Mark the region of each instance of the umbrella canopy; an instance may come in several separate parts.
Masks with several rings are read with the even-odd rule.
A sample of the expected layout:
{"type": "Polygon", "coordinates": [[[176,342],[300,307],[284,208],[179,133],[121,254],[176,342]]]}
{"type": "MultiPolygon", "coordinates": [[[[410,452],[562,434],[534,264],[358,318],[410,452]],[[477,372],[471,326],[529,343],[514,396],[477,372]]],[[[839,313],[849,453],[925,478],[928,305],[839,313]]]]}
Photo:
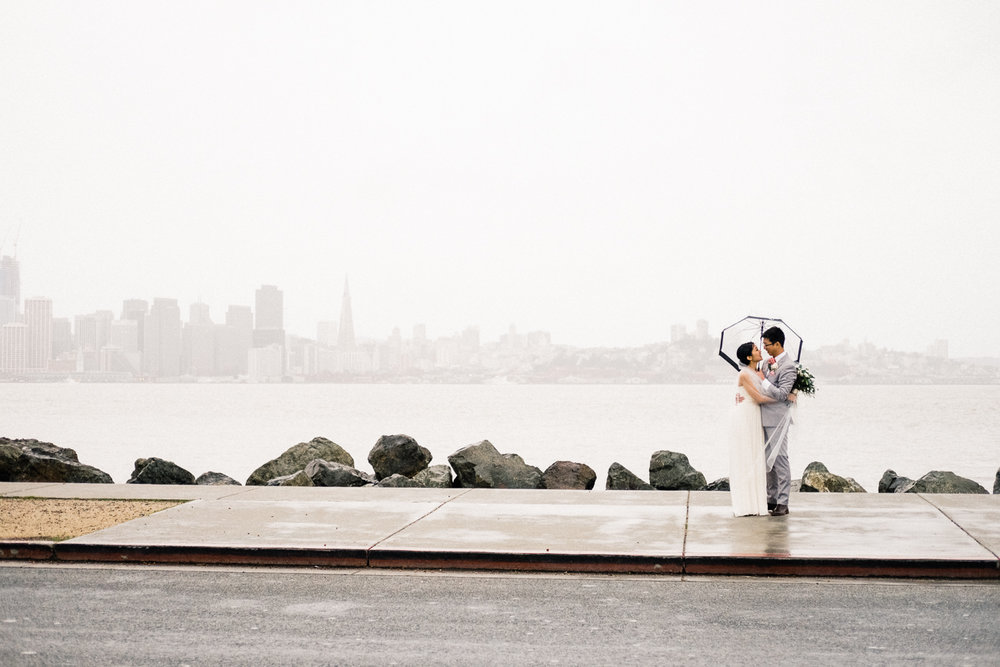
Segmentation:
{"type": "Polygon", "coordinates": [[[736,350],[742,343],[751,342],[756,343],[766,357],[761,342],[763,332],[774,325],[781,328],[785,335],[784,349],[798,363],[801,357],[802,339],[794,330],[780,319],[756,316],[748,316],[721,330],[719,355],[738,371],[740,367],[737,358],[736,350]]]}

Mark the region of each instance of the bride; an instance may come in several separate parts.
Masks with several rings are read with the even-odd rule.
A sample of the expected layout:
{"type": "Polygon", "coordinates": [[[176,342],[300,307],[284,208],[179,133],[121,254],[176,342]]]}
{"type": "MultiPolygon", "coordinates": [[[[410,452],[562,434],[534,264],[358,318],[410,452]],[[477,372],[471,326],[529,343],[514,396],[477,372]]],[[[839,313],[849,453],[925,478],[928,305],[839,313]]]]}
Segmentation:
{"type": "Polygon", "coordinates": [[[767,515],[765,444],[759,405],[775,401],[761,393],[760,389],[763,373],[753,370],[762,359],[759,348],[751,341],[738,346],[737,357],[742,367],[739,374],[735,406],[732,413],[729,434],[730,464],[730,491],[734,516],[748,516],[767,515]]]}

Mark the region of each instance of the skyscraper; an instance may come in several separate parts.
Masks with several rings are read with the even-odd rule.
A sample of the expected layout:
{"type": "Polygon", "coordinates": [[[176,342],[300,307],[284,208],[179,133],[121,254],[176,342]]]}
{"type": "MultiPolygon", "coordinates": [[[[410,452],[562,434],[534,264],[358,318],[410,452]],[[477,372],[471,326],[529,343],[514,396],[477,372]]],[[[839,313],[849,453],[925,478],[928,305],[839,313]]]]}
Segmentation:
{"type": "Polygon", "coordinates": [[[144,339],[143,366],[145,373],[153,377],[176,377],[180,375],[181,357],[181,328],[180,309],[176,299],[155,298],[145,321],[144,339]]]}
{"type": "Polygon", "coordinates": [[[263,347],[275,344],[281,346],[285,346],[285,334],[283,326],[283,293],[274,285],[263,285],[256,291],[255,300],[255,321],[253,341],[254,347],[263,347]]]}
{"type": "Polygon", "coordinates": [[[225,331],[222,335],[218,354],[220,375],[245,375],[248,371],[248,356],[253,340],[253,314],[250,307],[239,305],[230,305],[225,316],[225,331]]]}
{"type": "Polygon", "coordinates": [[[22,323],[8,323],[0,327],[0,373],[16,375],[26,372],[26,350],[27,326],[22,323]]]}
{"type": "Polygon", "coordinates": [[[89,314],[75,316],[75,343],[77,351],[77,371],[96,371],[100,369],[100,360],[102,348],[109,344],[111,324],[114,318],[110,311],[99,311],[89,314]]]}
{"type": "Polygon", "coordinates": [[[208,376],[215,375],[216,359],[216,328],[212,323],[208,305],[203,303],[195,303],[190,306],[188,323],[184,325],[182,337],[183,348],[182,372],[197,376],[208,376]]]}
{"type": "Polygon", "coordinates": [[[147,301],[140,299],[130,299],[124,301],[121,318],[123,320],[131,320],[137,322],[138,344],[138,351],[142,352],[144,344],[144,329],[146,316],[149,310],[149,305],[147,301]]]}
{"type": "Polygon", "coordinates": [[[44,372],[49,370],[49,363],[52,358],[52,301],[46,298],[37,297],[26,299],[24,303],[24,322],[26,326],[26,369],[30,372],[44,372]]]}
{"type": "Polygon", "coordinates": [[[345,286],[342,300],[339,329],[338,338],[338,348],[349,349],[354,348],[356,344],[348,279],[345,276],[345,286]]]}

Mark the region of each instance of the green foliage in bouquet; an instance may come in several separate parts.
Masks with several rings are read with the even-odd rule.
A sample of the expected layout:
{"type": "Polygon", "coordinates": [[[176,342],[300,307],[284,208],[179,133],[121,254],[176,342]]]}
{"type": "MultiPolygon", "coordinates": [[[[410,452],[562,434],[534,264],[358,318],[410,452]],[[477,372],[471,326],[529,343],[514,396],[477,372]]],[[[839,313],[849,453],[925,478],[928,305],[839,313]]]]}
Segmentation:
{"type": "Polygon", "coordinates": [[[808,395],[812,395],[816,393],[815,379],[811,372],[800,364],[797,367],[797,375],[792,390],[808,395]]]}

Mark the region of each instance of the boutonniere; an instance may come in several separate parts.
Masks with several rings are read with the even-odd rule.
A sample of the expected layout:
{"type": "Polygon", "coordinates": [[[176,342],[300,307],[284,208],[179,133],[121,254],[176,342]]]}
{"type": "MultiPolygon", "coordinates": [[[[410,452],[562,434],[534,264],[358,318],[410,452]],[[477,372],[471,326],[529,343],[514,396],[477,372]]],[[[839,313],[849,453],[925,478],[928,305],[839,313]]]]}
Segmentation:
{"type": "Polygon", "coordinates": [[[769,358],[767,363],[768,365],[769,371],[774,372],[777,368],[777,362],[775,358],[771,357],[772,358],[769,358]]]}

